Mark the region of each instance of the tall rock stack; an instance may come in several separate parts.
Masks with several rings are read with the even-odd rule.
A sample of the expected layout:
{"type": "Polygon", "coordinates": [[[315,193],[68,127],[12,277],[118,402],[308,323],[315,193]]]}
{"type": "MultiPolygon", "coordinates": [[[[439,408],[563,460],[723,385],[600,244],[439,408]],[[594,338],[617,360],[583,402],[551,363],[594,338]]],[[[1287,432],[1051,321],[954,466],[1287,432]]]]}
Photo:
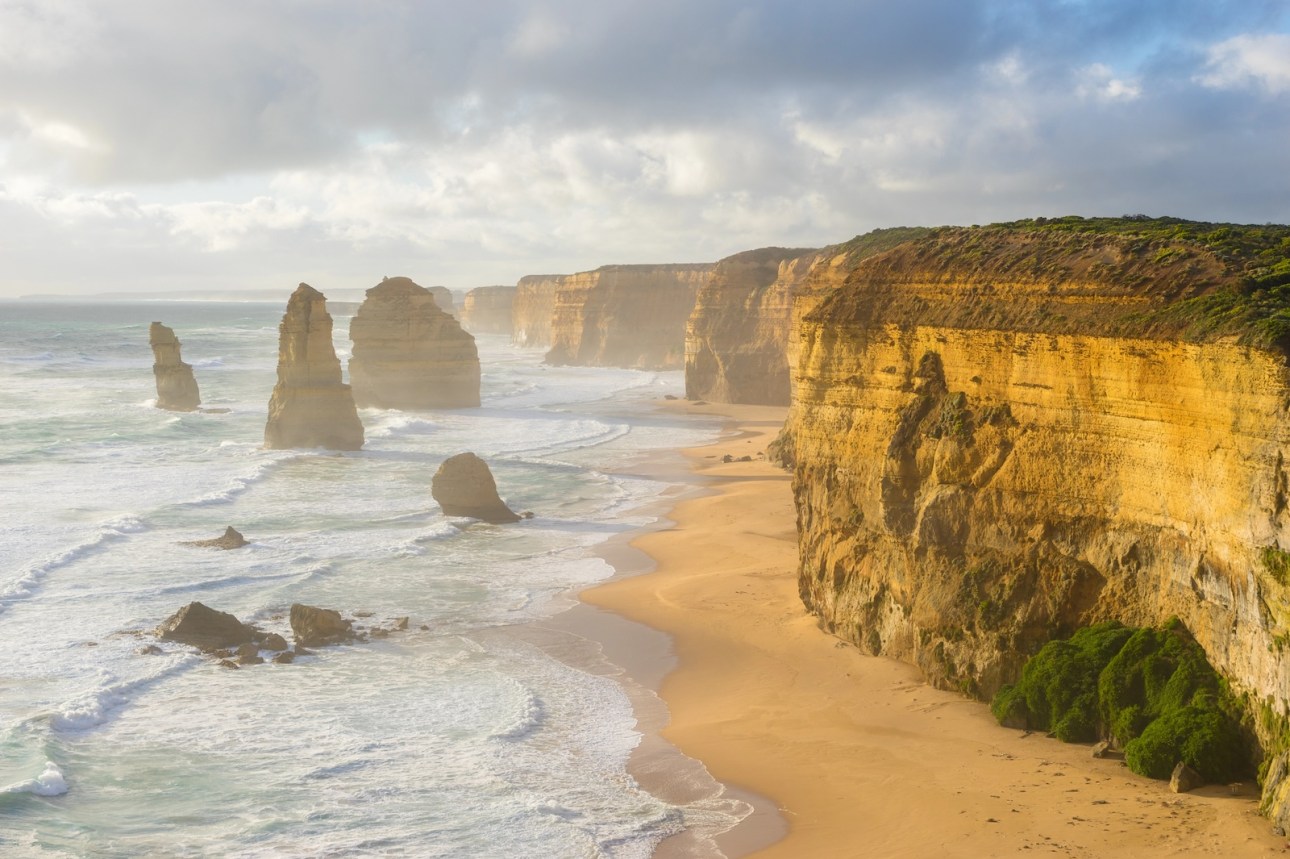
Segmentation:
{"type": "Polygon", "coordinates": [[[359,450],[365,441],[350,386],[342,383],[341,367],[332,342],[332,319],[327,311],[324,295],[302,282],[290,298],[280,328],[278,379],[271,397],[265,433],[265,447],[275,449],[322,447],[335,450],[359,450]]]}
{"type": "Polygon", "coordinates": [[[200,404],[199,391],[191,366],[181,360],[180,351],[181,344],[170,327],[154,321],[150,325],[149,338],[154,357],[153,371],[156,380],[158,408],[177,411],[194,411],[200,404]]]}
{"type": "Polygon", "coordinates": [[[480,406],[480,367],[475,341],[453,317],[440,308],[431,292],[405,277],[387,278],[366,292],[366,298],[349,326],[353,345],[350,372],[355,399],[359,406],[408,410],[480,406]]]}
{"type": "Polygon", "coordinates": [[[460,316],[462,326],[472,333],[511,334],[513,324],[512,309],[517,287],[512,286],[486,286],[472,289],[466,293],[460,316]]]}
{"type": "Polygon", "coordinates": [[[458,316],[453,294],[447,287],[441,286],[432,286],[427,288],[432,295],[438,307],[446,313],[455,318],[458,316]]]}

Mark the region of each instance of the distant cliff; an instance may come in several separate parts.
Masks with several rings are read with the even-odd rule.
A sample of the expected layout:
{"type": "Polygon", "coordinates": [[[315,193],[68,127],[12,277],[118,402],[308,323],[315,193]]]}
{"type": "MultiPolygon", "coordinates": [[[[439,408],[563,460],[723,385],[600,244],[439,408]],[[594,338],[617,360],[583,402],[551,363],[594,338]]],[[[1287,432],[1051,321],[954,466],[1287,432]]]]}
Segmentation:
{"type": "Polygon", "coordinates": [[[1264,798],[1274,819],[1290,820],[1290,740],[1285,716],[1290,699],[1290,371],[1290,228],[1196,224],[1173,220],[1069,218],[968,229],[941,229],[860,262],[801,322],[786,446],[794,456],[803,600],[830,630],[870,651],[912,661],[936,684],[987,695],[1016,678],[1025,658],[1050,639],[1097,620],[1152,626],[1178,616],[1256,716],[1256,729],[1271,758],[1264,798]]]}
{"type": "Polygon", "coordinates": [[[462,327],[472,333],[511,334],[513,325],[512,310],[517,288],[513,286],[487,286],[471,289],[466,293],[460,316],[462,327]]]}
{"type": "Polygon", "coordinates": [[[863,259],[927,233],[923,228],[878,229],[845,243],[819,250],[768,248],[740,253],[719,261],[699,293],[686,330],[685,376],[687,397],[718,402],[787,405],[790,400],[790,353],[795,321],[844,280],[846,274],[863,259]]]}
{"type": "Polygon", "coordinates": [[[549,347],[551,343],[551,326],[557,288],[564,275],[531,275],[520,278],[512,304],[512,342],[517,345],[531,347],[549,347]]]}
{"type": "Polygon", "coordinates": [[[714,267],[710,264],[674,265],[615,265],[559,278],[551,320],[551,347],[546,356],[546,362],[561,365],[605,366],[679,369],[684,365],[685,325],[695,305],[696,294],[714,267]]]}

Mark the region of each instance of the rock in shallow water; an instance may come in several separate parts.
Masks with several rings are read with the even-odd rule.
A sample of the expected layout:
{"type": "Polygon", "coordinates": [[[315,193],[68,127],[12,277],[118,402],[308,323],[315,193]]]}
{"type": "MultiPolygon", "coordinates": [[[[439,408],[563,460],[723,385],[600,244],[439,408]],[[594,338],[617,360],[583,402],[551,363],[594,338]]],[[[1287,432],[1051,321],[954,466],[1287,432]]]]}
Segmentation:
{"type": "Polygon", "coordinates": [[[351,621],[345,619],[335,610],[309,606],[297,603],[292,605],[290,611],[290,624],[297,644],[304,647],[314,647],[351,642],[356,638],[351,621]]]}
{"type": "Polygon", "coordinates": [[[449,458],[442,463],[432,480],[431,494],[440,505],[445,515],[477,518],[495,524],[514,523],[522,518],[503,503],[497,492],[495,481],[487,464],[472,452],[466,452],[449,458]]]}
{"type": "Polygon", "coordinates": [[[206,650],[233,647],[252,641],[257,631],[252,627],[237,620],[235,616],[212,609],[199,602],[193,602],[182,608],[163,623],[156,631],[158,636],[164,640],[176,641],[206,650]]]}

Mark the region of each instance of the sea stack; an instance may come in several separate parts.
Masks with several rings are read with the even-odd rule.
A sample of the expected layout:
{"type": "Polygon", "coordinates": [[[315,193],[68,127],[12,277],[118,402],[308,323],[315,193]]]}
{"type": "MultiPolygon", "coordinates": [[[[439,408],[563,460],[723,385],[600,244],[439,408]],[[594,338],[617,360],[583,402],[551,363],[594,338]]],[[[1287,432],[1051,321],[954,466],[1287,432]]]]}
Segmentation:
{"type": "Polygon", "coordinates": [[[432,292],[405,277],[387,278],[366,292],[366,297],[349,327],[354,350],[349,366],[355,401],[359,406],[407,410],[472,407],[480,406],[480,367],[474,336],[464,331],[459,323],[437,303],[432,292]]]}
{"type": "Polygon", "coordinates": [[[432,479],[432,496],[440,505],[445,515],[476,518],[495,524],[518,522],[521,517],[508,508],[498,495],[495,481],[487,464],[472,452],[465,452],[451,457],[443,462],[432,479]]]}
{"type": "Polygon", "coordinates": [[[194,411],[200,404],[199,390],[190,365],[181,360],[180,351],[181,344],[171,328],[154,321],[150,325],[149,335],[150,343],[154,356],[153,372],[156,380],[158,408],[177,411],[194,411]]]}
{"type": "Polygon", "coordinates": [[[265,433],[265,446],[270,449],[321,447],[336,450],[358,450],[363,446],[364,434],[350,387],[341,381],[341,367],[332,342],[332,319],[327,311],[324,295],[302,282],[289,300],[280,328],[278,379],[271,397],[265,433]]]}

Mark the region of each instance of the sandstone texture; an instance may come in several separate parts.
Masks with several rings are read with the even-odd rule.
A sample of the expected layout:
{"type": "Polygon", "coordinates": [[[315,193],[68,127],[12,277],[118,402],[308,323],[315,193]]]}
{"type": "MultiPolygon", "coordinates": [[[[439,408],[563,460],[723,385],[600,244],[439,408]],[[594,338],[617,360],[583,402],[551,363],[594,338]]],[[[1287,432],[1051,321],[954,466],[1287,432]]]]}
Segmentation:
{"type": "Polygon", "coordinates": [[[685,378],[687,398],[719,402],[788,406],[791,395],[790,368],[795,352],[795,334],[801,317],[844,281],[847,274],[865,259],[929,232],[922,228],[879,229],[823,250],[768,248],[738,254],[720,261],[699,293],[686,330],[685,378]]]}
{"type": "Polygon", "coordinates": [[[558,365],[603,366],[654,369],[679,369],[684,366],[686,322],[694,308],[699,287],[706,281],[713,267],[709,264],[688,265],[630,265],[610,266],[561,278],[557,288],[551,319],[551,345],[545,361],[558,365]]]}
{"type": "Polygon", "coordinates": [[[431,495],[440,505],[445,515],[476,518],[495,524],[503,524],[519,521],[521,517],[508,508],[498,495],[495,481],[486,462],[470,451],[452,456],[443,462],[432,479],[431,495]]]}
{"type": "Polygon", "coordinates": [[[172,329],[159,322],[151,322],[149,338],[154,357],[153,370],[156,382],[158,408],[177,411],[194,411],[200,404],[200,396],[191,365],[182,361],[180,353],[181,344],[172,329]]]}
{"type": "Polygon", "coordinates": [[[335,450],[358,450],[363,446],[364,434],[350,387],[341,381],[341,367],[332,342],[332,320],[326,309],[325,296],[302,282],[290,298],[281,324],[277,380],[269,404],[264,446],[271,449],[283,449],[320,447],[335,450]]]}
{"type": "Polygon", "coordinates": [[[1105,234],[1064,218],[1061,230],[1041,222],[972,229],[941,229],[860,262],[801,322],[786,446],[793,453],[802,599],[830,631],[864,649],[914,662],[934,684],[989,697],[1045,642],[1102,619],[1143,627],[1179,618],[1257,718],[1255,728],[1271,761],[1264,787],[1266,808],[1275,819],[1290,819],[1290,768],[1285,715],[1290,688],[1290,475],[1284,457],[1290,442],[1290,382],[1283,327],[1269,307],[1280,281],[1255,253],[1282,240],[1279,235],[1252,250],[1198,227],[1118,222],[1105,234]]]}
{"type": "Polygon", "coordinates": [[[517,284],[512,306],[512,342],[519,346],[534,347],[549,347],[551,343],[552,317],[554,312],[556,291],[564,275],[532,275],[521,278],[517,284]]]}
{"type": "Polygon", "coordinates": [[[480,406],[480,365],[474,339],[456,320],[439,306],[431,292],[405,277],[388,278],[367,291],[365,300],[350,324],[350,332],[353,348],[349,367],[354,399],[358,406],[407,410],[480,406]]]}
{"type": "Polygon", "coordinates": [[[199,602],[193,602],[183,607],[163,623],[156,631],[157,635],[164,640],[176,641],[206,650],[235,647],[252,642],[258,633],[255,628],[242,623],[233,615],[212,609],[199,602]]]}
{"type": "Polygon", "coordinates": [[[513,326],[512,309],[517,289],[515,286],[487,286],[471,289],[466,293],[462,307],[461,316],[462,327],[473,333],[502,334],[511,335],[513,326]]]}

